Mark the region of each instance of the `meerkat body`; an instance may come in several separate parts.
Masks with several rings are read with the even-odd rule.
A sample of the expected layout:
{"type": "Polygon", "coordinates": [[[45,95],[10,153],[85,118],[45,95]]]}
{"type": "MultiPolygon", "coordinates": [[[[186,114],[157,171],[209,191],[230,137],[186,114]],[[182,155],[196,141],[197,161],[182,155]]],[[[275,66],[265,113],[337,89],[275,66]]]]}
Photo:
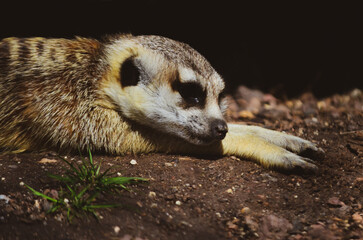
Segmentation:
{"type": "Polygon", "coordinates": [[[250,158],[256,160],[266,167],[276,167],[290,169],[297,167],[310,170],[316,170],[316,166],[308,159],[294,154],[307,150],[320,151],[313,143],[297,137],[258,127],[228,124],[223,120],[223,111],[227,107],[220,95],[225,86],[223,80],[211,66],[208,61],[188,45],[158,36],[142,36],[120,35],[101,42],[93,39],[77,38],[73,40],[61,39],[29,38],[25,39],[13,38],[3,39],[0,43],[0,146],[3,150],[21,151],[48,148],[59,150],[89,149],[115,154],[161,152],[192,154],[233,155],[250,158]]]}

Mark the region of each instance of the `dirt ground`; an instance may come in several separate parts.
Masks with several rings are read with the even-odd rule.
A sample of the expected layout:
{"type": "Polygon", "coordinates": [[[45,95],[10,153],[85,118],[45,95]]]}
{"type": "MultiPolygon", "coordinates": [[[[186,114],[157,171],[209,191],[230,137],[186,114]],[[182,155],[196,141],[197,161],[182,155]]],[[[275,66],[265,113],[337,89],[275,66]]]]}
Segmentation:
{"type": "MultiPolygon", "coordinates": [[[[125,191],[120,195],[102,198],[104,202],[122,203],[124,207],[99,210],[101,217],[98,221],[93,217],[76,218],[70,224],[63,213],[46,214],[44,208],[46,204],[44,200],[33,195],[22,185],[25,183],[42,192],[49,192],[60,188],[59,184],[47,176],[48,173],[61,174],[63,164],[54,152],[38,152],[4,155],[0,155],[0,239],[135,239],[141,240],[150,239],[300,239],[363,239],[363,104],[363,93],[357,89],[344,95],[336,95],[321,99],[317,99],[309,92],[296,99],[278,100],[271,95],[242,87],[229,97],[231,106],[227,113],[229,120],[287,132],[313,141],[325,150],[325,155],[316,161],[320,171],[314,175],[291,174],[265,169],[253,162],[233,157],[226,157],[218,159],[204,159],[187,156],[156,154],[136,156],[114,156],[94,155],[95,162],[102,160],[103,168],[113,166],[124,176],[146,177],[150,179],[150,183],[130,186],[131,191],[125,191]],[[39,162],[44,158],[57,161],[45,163],[39,162]],[[129,164],[134,159],[138,164],[129,164]]],[[[66,159],[79,160],[79,156],[68,155],[66,159]]]]}

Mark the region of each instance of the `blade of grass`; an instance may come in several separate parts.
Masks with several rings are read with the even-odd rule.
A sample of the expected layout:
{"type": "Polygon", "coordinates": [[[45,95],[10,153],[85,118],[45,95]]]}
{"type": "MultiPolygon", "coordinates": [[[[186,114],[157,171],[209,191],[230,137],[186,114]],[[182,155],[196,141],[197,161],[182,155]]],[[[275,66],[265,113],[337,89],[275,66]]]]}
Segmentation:
{"type": "Polygon", "coordinates": [[[80,191],[76,196],[77,199],[80,199],[90,187],[90,185],[88,185],[80,191]]]}
{"type": "Polygon", "coordinates": [[[74,190],[67,184],[66,185],[66,186],[71,193],[73,197],[74,196],[76,195],[74,190]]]}
{"type": "Polygon", "coordinates": [[[101,179],[105,176],[110,175],[112,175],[112,173],[108,174],[111,169],[112,168],[109,168],[106,170],[97,177],[100,179],[101,179]]]}
{"type": "Polygon", "coordinates": [[[93,160],[90,148],[88,148],[89,156],[89,161],[93,167],[93,160]]]}
{"type": "Polygon", "coordinates": [[[95,176],[99,176],[99,174],[102,162],[100,162],[96,170],[95,176]]]}
{"type": "Polygon", "coordinates": [[[64,177],[57,175],[52,174],[48,174],[48,176],[57,180],[61,182],[73,182],[71,178],[69,177],[64,177]]]}
{"type": "Polygon", "coordinates": [[[72,170],[75,174],[76,173],[77,176],[81,174],[80,173],[78,169],[74,166],[74,164],[61,157],[60,157],[62,161],[66,163],[72,170]]]}
{"type": "Polygon", "coordinates": [[[50,201],[57,203],[57,200],[46,195],[35,190],[29,186],[25,184],[26,187],[31,190],[31,191],[34,195],[42,197],[50,201]]]}

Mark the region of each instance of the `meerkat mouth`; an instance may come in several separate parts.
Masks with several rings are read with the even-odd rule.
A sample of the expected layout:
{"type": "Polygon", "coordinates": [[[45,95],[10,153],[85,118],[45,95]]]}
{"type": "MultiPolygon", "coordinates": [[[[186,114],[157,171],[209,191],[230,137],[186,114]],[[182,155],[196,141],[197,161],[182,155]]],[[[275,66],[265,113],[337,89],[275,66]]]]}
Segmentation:
{"type": "Polygon", "coordinates": [[[187,139],[183,138],[186,140],[191,143],[195,145],[209,145],[219,141],[221,141],[225,138],[217,138],[214,136],[210,134],[198,134],[192,131],[193,130],[188,130],[187,133],[187,139]]]}

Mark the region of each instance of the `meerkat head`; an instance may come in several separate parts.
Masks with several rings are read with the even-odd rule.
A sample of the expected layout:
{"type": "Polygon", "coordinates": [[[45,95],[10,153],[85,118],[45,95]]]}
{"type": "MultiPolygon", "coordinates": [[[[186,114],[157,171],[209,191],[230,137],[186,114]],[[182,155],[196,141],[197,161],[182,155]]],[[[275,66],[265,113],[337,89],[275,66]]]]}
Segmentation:
{"type": "Polygon", "coordinates": [[[108,56],[111,68],[110,78],[103,87],[104,93],[112,103],[115,109],[121,113],[124,117],[155,129],[181,138],[193,144],[203,145],[222,140],[228,131],[223,115],[226,105],[222,98],[222,92],[224,88],[224,82],[220,76],[212,67],[207,60],[196,51],[187,45],[170,39],[156,36],[140,36],[136,37],[128,36],[127,38],[123,37],[113,42],[108,49],[108,56]]]}

